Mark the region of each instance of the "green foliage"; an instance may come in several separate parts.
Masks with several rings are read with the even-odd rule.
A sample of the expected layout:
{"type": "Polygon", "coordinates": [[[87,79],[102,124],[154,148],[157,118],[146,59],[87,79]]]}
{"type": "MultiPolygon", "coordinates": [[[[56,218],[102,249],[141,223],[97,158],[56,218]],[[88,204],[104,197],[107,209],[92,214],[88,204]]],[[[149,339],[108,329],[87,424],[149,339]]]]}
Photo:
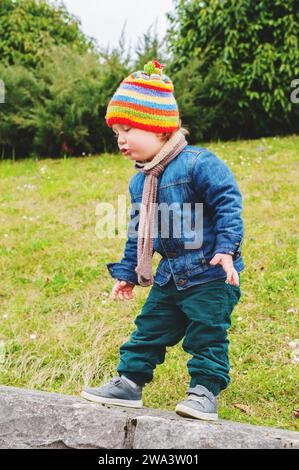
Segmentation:
{"type": "Polygon", "coordinates": [[[78,21],[66,12],[64,5],[52,4],[45,1],[21,0],[6,0],[0,4],[0,51],[1,55],[0,76],[5,85],[5,103],[0,105],[0,154],[2,158],[25,157],[38,154],[45,156],[77,155],[116,150],[117,146],[105,121],[105,116],[108,103],[123,78],[158,54],[159,41],[156,34],[153,38],[149,30],[139,42],[137,49],[137,58],[135,64],[130,63],[130,54],[126,54],[126,41],[122,30],[118,48],[108,51],[95,49],[80,30],[78,21]]]}
{"type": "Polygon", "coordinates": [[[80,21],[68,13],[63,4],[44,0],[1,0],[0,5],[0,78],[5,85],[5,103],[0,105],[0,159],[15,158],[40,154],[45,156],[77,155],[101,152],[113,152],[118,148],[105,121],[106,108],[119,83],[134,70],[147,69],[149,73],[160,72],[152,58],[166,65],[162,72],[172,78],[183,124],[190,129],[189,143],[220,138],[225,139],[295,133],[299,130],[299,104],[291,103],[292,81],[299,76],[299,56],[298,39],[299,23],[294,0],[260,0],[213,0],[209,1],[181,0],[175,1],[175,13],[167,15],[172,25],[161,43],[150,27],[136,45],[135,61],[131,61],[123,30],[119,42],[119,47],[109,51],[100,50],[93,40],[85,37],[80,28],[80,21]]]}
{"type": "Polygon", "coordinates": [[[34,75],[30,69],[26,69],[24,66],[18,65],[7,67],[0,63],[0,76],[5,84],[5,103],[0,105],[0,147],[2,158],[11,158],[15,148],[17,148],[17,155],[20,150],[23,155],[32,151],[32,141],[35,131],[35,126],[32,114],[38,98],[42,94],[43,84],[34,75]]]}
{"type": "Polygon", "coordinates": [[[64,46],[53,46],[44,56],[44,62],[40,63],[34,71],[19,65],[6,66],[0,65],[0,74],[6,85],[6,96],[5,103],[0,105],[0,147],[5,146],[4,156],[11,158],[13,147],[17,156],[25,156],[32,153],[45,156],[78,155],[98,152],[103,150],[108,151],[115,150],[115,143],[111,141],[111,132],[105,122],[105,117],[108,101],[125,74],[129,74],[129,70],[120,64],[118,56],[114,54],[102,65],[97,54],[92,52],[88,52],[84,54],[76,52],[64,46]]]}
{"type": "Polygon", "coordinates": [[[78,52],[85,52],[94,47],[91,39],[87,39],[80,29],[80,25],[79,20],[68,12],[63,4],[50,4],[44,0],[1,0],[0,7],[0,52],[1,62],[6,62],[10,65],[17,64],[21,64],[34,69],[43,59],[49,47],[53,45],[67,45],[78,52]]]}
{"type": "Polygon", "coordinates": [[[39,80],[44,83],[44,92],[37,102],[33,111],[35,130],[33,145],[36,151],[44,155],[49,155],[91,153],[102,149],[102,139],[105,123],[102,117],[106,109],[108,92],[106,81],[106,69],[99,63],[97,55],[92,53],[80,54],[65,47],[54,47],[45,57],[45,62],[38,69],[39,80]]]}
{"type": "Polygon", "coordinates": [[[162,63],[168,63],[167,55],[165,49],[165,42],[163,39],[160,41],[157,34],[157,31],[152,32],[152,25],[148,29],[139,40],[136,45],[135,51],[135,55],[136,59],[130,71],[135,70],[144,70],[144,64],[152,61],[154,57],[159,58],[162,63]]]}
{"type": "Polygon", "coordinates": [[[299,77],[299,22],[294,0],[262,0],[258,2],[254,0],[213,0],[209,1],[181,0],[176,2],[175,13],[167,15],[172,25],[167,36],[169,49],[172,54],[173,60],[166,73],[170,74],[179,92],[178,100],[185,120],[189,126],[194,139],[211,138],[235,138],[239,136],[250,137],[295,132],[299,130],[299,107],[292,103],[290,99],[292,80],[299,77]]]}

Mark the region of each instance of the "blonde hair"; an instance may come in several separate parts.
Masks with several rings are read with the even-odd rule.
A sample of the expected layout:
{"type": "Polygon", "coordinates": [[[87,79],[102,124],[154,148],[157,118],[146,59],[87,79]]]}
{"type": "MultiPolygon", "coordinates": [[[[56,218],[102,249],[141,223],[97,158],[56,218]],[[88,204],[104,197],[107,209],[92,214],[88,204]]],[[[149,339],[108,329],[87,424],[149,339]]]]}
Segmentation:
{"type": "Polygon", "coordinates": [[[179,127],[176,131],[170,132],[166,132],[158,134],[160,138],[161,141],[164,142],[168,141],[174,133],[175,132],[178,130],[179,130],[186,136],[190,135],[190,134],[189,130],[185,127],[182,126],[182,122],[180,119],[179,127]]]}

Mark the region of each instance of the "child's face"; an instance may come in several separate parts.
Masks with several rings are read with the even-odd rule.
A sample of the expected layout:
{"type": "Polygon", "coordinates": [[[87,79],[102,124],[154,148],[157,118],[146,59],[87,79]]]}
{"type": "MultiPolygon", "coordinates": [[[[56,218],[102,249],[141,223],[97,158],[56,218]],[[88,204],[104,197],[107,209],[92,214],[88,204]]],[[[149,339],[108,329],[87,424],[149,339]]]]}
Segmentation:
{"type": "Polygon", "coordinates": [[[128,159],[139,161],[152,160],[155,156],[158,153],[165,143],[162,139],[162,134],[150,132],[138,128],[130,127],[129,125],[113,124],[112,129],[118,137],[117,140],[119,148],[128,159]],[[128,153],[124,153],[123,151],[128,149],[128,153]]]}

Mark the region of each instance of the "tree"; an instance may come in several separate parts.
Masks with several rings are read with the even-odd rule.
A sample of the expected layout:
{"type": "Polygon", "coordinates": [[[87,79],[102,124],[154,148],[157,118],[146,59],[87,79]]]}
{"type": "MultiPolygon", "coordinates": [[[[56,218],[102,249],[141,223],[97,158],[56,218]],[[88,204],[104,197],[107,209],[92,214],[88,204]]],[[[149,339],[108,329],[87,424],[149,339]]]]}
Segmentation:
{"type": "Polygon", "coordinates": [[[148,28],[141,38],[138,38],[138,40],[135,52],[136,56],[136,60],[133,66],[132,70],[143,70],[144,65],[155,58],[157,58],[160,63],[166,62],[168,58],[164,49],[164,40],[159,41],[158,34],[157,36],[156,22],[148,28]],[[152,34],[153,25],[155,28],[152,34]]]}
{"type": "Polygon", "coordinates": [[[0,52],[1,62],[9,65],[20,64],[32,68],[36,68],[37,64],[43,60],[44,55],[52,45],[66,45],[78,52],[83,53],[94,48],[94,40],[86,38],[80,29],[80,21],[68,12],[63,4],[56,2],[52,4],[44,0],[1,0],[0,5],[0,52]]]}
{"type": "MultiPolygon", "coordinates": [[[[65,153],[72,155],[102,151],[106,143],[104,138],[107,134],[106,125],[104,117],[106,112],[112,80],[108,66],[100,64],[98,55],[91,53],[79,54],[64,46],[55,47],[49,51],[44,64],[39,67],[37,71],[40,79],[44,84],[44,91],[38,100],[32,113],[36,131],[33,144],[36,152],[53,156],[65,153]]],[[[116,80],[119,81],[119,68],[115,67],[116,80]]]]}
{"type": "Polygon", "coordinates": [[[208,1],[188,0],[178,0],[175,6],[175,14],[166,14],[172,26],[167,31],[168,47],[172,56],[172,62],[168,71],[179,91],[178,101],[184,112],[192,134],[199,138],[215,138],[252,137],[299,132],[299,106],[292,103],[290,99],[292,79],[299,77],[299,21],[294,0],[212,0],[208,1]],[[197,116],[194,128],[192,123],[194,116],[197,116]],[[187,96],[188,110],[186,105],[187,96]]]}
{"type": "Polygon", "coordinates": [[[0,76],[5,84],[5,102],[0,105],[0,148],[1,156],[10,158],[16,155],[27,156],[33,151],[32,144],[35,132],[35,125],[33,119],[32,112],[40,95],[43,93],[43,84],[34,75],[32,70],[27,70],[23,65],[16,65],[8,67],[0,63],[0,76]]]}

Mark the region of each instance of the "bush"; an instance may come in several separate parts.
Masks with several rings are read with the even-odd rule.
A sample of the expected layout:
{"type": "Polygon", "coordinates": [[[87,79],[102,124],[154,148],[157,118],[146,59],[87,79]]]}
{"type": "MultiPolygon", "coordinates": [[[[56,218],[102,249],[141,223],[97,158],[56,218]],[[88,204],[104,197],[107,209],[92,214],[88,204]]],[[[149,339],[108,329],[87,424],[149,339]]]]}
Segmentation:
{"type": "Polygon", "coordinates": [[[0,63],[0,76],[5,85],[5,103],[0,104],[0,151],[2,158],[13,157],[13,159],[15,155],[24,156],[32,152],[32,144],[36,129],[34,119],[32,112],[40,95],[42,94],[42,83],[38,81],[31,70],[19,65],[7,67],[0,63]]]}
{"type": "Polygon", "coordinates": [[[299,56],[298,37],[299,23],[294,0],[262,0],[258,2],[254,0],[213,0],[209,1],[181,0],[176,3],[175,15],[167,14],[172,26],[168,31],[167,40],[173,59],[168,71],[179,91],[178,101],[186,122],[192,130],[191,134],[197,139],[251,137],[298,132],[299,126],[299,106],[291,103],[290,99],[292,79],[299,77],[299,56]]]}
{"type": "Polygon", "coordinates": [[[83,53],[95,47],[93,41],[85,36],[80,29],[80,23],[77,18],[69,13],[63,4],[50,4],[44,0],[1,0],[0,9],[0,53],[1,61],[9,65],[20,64],[30,68],[35,68],[43,59],[44,55],[52,45],[66,45],[78,52],[83,53]]]}

